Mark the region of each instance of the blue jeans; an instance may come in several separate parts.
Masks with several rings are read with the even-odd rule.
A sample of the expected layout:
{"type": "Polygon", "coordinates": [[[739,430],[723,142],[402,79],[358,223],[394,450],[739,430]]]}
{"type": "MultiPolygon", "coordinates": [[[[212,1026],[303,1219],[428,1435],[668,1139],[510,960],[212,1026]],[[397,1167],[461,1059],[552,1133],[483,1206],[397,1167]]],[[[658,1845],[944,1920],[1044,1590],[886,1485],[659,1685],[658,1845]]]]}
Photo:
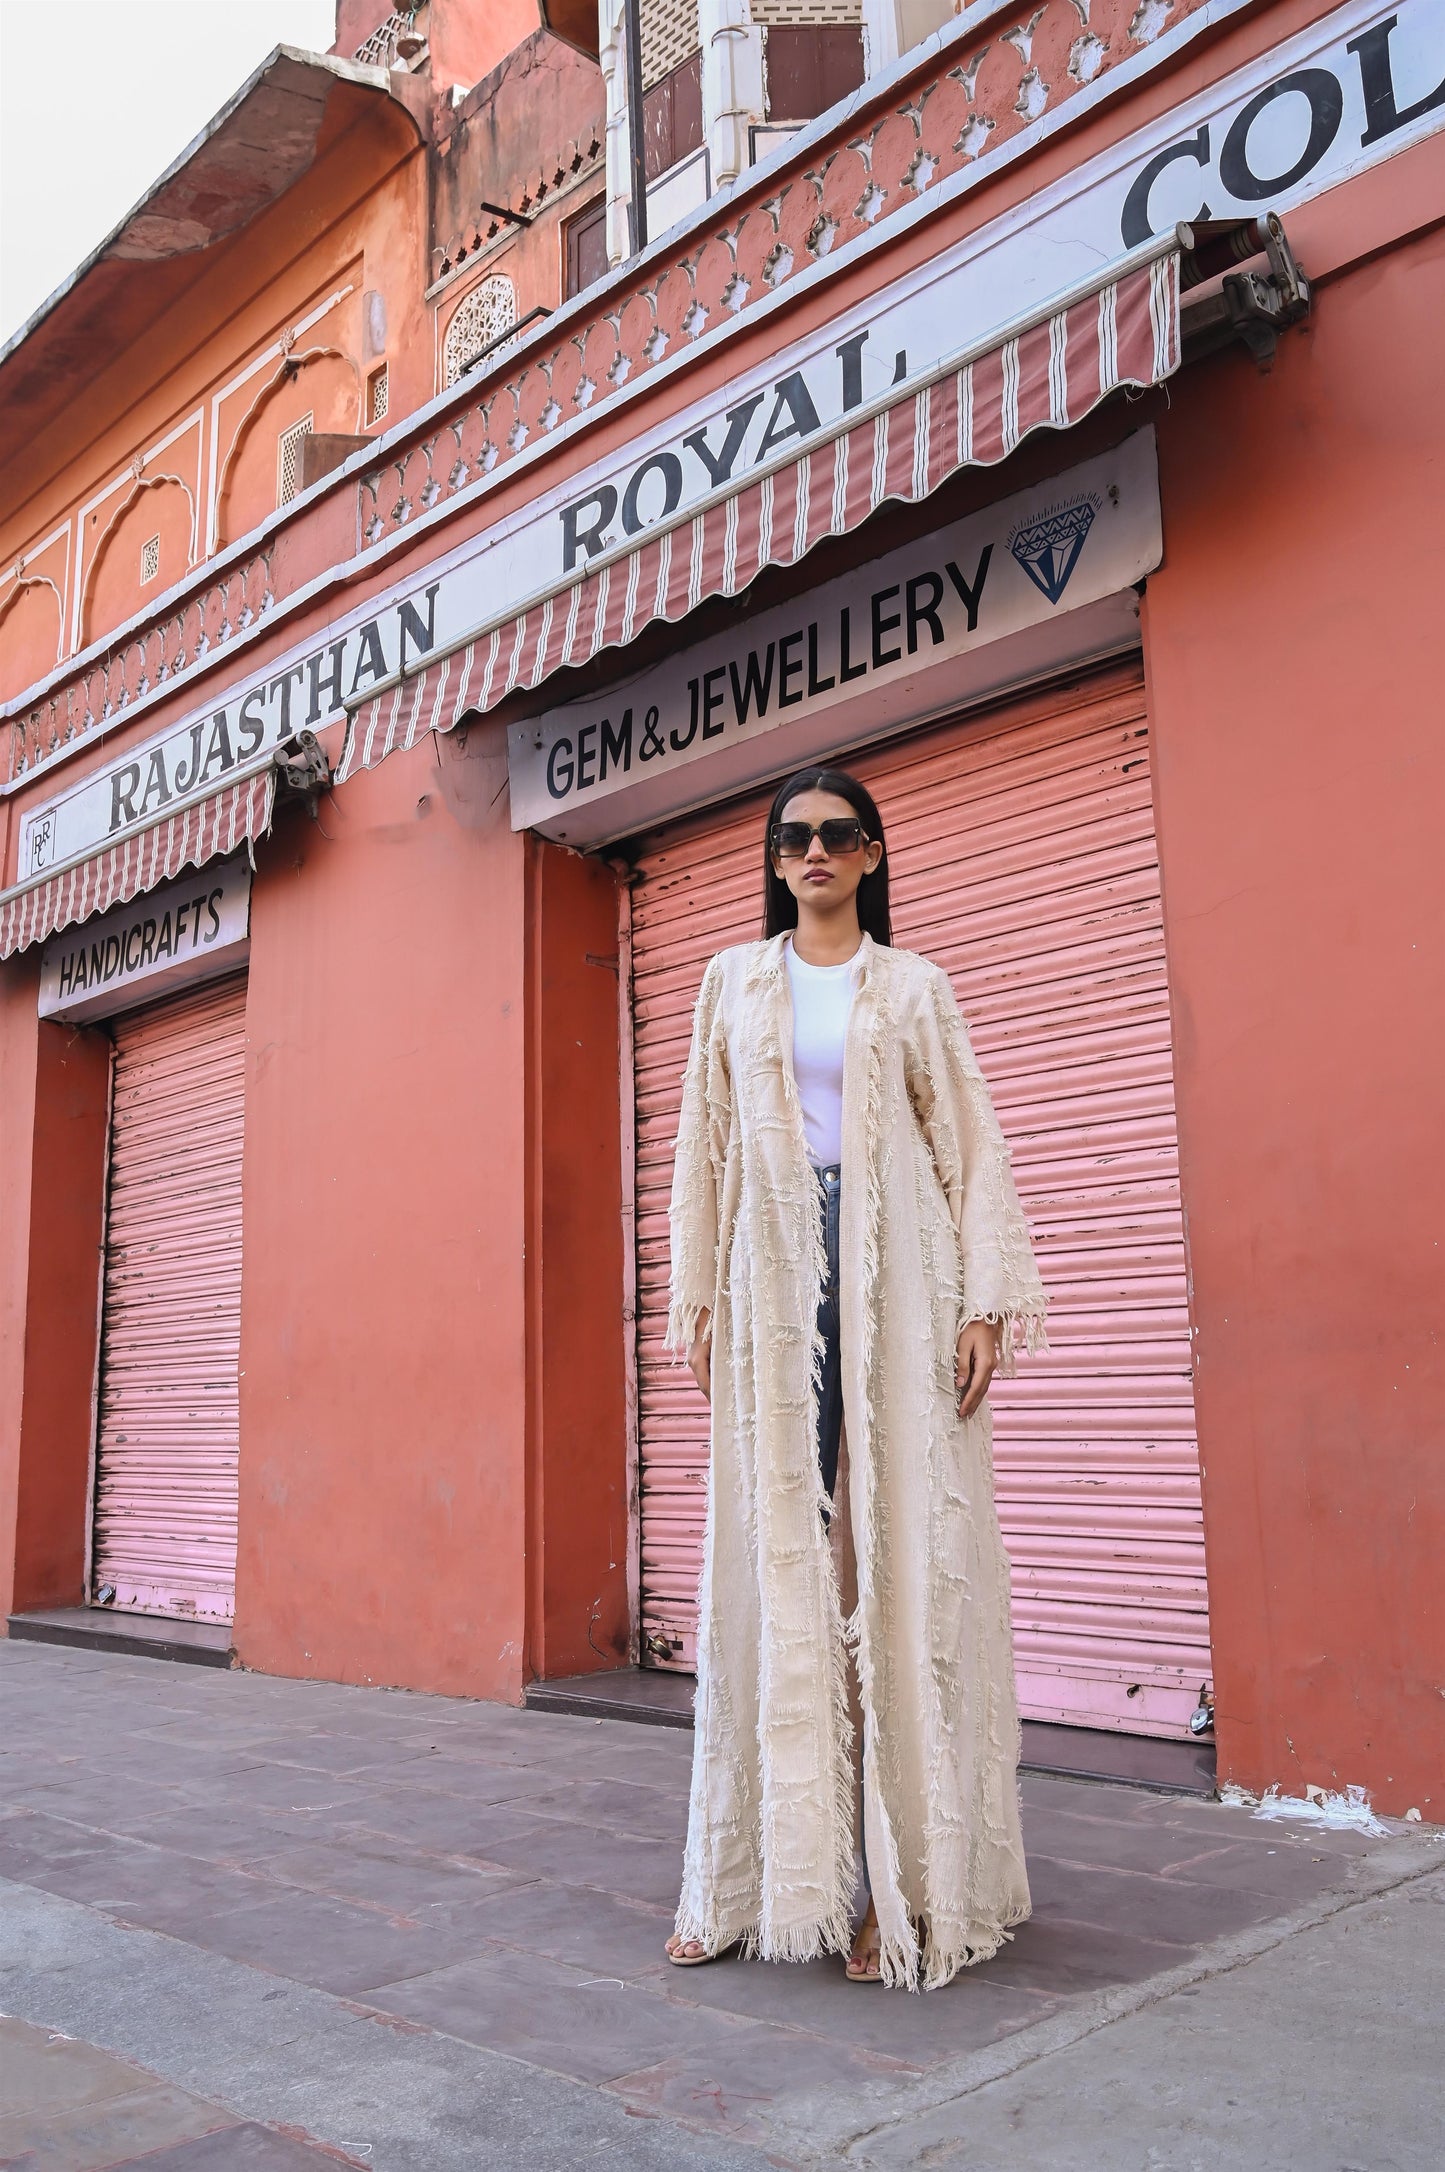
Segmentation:
{"type": "MultiPolygon", "coordinates": [[[[837,1485],[843,1413],[840,1348],[840,1168],[835,1166],[817,1169],[821,1223],[825,1257],[825,1270],[816,1323],[823,1346],[823,1359],[818,1408],[818,1451],[821,1475],[828,1498],[833,1500],[837,1485]]],[[[861,1824],[858,1834],[865,1890],[872,1893],[861,1824]]]]}
{"type": "Polygon", "coordinates": [[[831,1500],[836,1490],[843,1409],[840,1352],[839,1270],[840,1168],[836,1166],[816,1169],[826,1265],[817,1318],[817,1330],[823,1345],[823,1361],[818,1410],[818,1453],[824,1488],[831,1500]]]}

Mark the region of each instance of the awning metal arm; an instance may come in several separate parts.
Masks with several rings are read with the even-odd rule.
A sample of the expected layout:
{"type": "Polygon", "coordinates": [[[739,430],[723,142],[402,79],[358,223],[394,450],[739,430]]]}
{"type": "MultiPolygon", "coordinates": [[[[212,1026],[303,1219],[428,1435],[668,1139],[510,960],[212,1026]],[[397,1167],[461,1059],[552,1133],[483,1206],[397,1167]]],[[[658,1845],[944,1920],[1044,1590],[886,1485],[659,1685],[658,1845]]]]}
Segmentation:
{"type": "Polygon", "coordinates": [[[1256,220],[1199,222],[1179,225],[1181,291],[1186,291],[1223,274],[1218,292],[1185,306],[1181,312],[1181,331],[1185,360],[1193,360],[1235,339],[1243,341],[1262,365],[1272,359],[1281,331],[1307,317],[1313,300],[1310,283],[1297,263],[1279,217],[1273,211],[1256,220]],[[1240,268],[1262,255],[1268,263],[1268,271],[1240,268]]]}
{"type": "Polygon", "coordinates": [[[304,797],[312,820],[319,819],[319,793],[333,784],[333,775],[330,763],[315,734],[308,730],[301,730],[274,752],[271,762],[279,784],[289,792],[304,797]]]}

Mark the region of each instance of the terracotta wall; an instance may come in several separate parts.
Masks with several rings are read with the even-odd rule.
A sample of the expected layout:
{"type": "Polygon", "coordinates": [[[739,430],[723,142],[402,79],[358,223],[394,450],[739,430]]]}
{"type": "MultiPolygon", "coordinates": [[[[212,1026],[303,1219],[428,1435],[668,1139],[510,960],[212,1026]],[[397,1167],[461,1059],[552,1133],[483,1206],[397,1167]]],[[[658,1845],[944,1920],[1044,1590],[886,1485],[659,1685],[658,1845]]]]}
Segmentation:
{"type": "Polygon", "coordinates": [[[1321,287],[1313,324],[1285,340],[1269,375],[1237,353],[1189,373],[1159,425],[1167,561],[1146,592],[1146,635],[1191,1267],[1222,1774],[1254,1787],[1365,1784],[1383,1809],[1445,1821],[1445,1486],[1440,1359],[1442,1190],[1440,1079],[1445,1073],[1445,880],[1438,836],[1445,767],[1439,723],[1437,342],[1445,247],[1438,230],[1321,287]]]}
{"type": "Polygon", "coordinates": [[[37,965],[28,972],[13,967],[0,971],[0,1229],[0,1622],[13,1609],[17,1562],[16,1553],[28,1295],[29,1236],[36,1073],[36,1018],[37,965]]]}
{"type": "Polygon", "coordinates": [[[189,483],[175,476],[137,482],[100,513],[91,514],[91,553],[80,630],[82,648],[132,616],[148,598],[161,596],[184,577],[193,560],[193,545],[202,539],[204,521],[198,520],[196,476],[193,470],[189,483]],[[155,545],[155,571],[148,573],[145,555],[147,542],[155,545]]]}
{"type": "Polygon", "coordinates": [[[436,299],[439,355],[452,314],[479,279],[500,271],[513,281],[519,319],[539,307],[554,311],[565,297],[564,223],[606,191],[601,159],[605,120],[602,76],[598,65],[546,32],[537,31],[482,81],[439,128],[433,187],[431,277],[457,266],[457,275],[436,299]],[[511,225],[480,209],[484,201],[505,208],[524,208],[529,224],[511,225]],[[471,245],[480,236],[485,244],[480,254],[471,245]]]}
{"type": "Polygon", "coordinates": [[[523,1676],[525,1491],[524,851],[479,764],[450,809],[428,744],[324,800],[318,824],[290,810],[262,856],[253,900],[244,1211],[240,1518],[236,1642],[243,1663],[267,1671],[515,1699],[523,1676]]]}
{"type": "Polygon", "coordinates": [[[532,1338],[530,1674],[555,1678],[625,1664],[629,1652],[627,1422],[624,1388],[623,1247],[620,1153],[618,896],[610,868],[538,840],[529,840],[530,1057],[527,1096],[532,1172],[529,1313],[532,1338]]]}
{"type": "MultiPolygon", "coordinates": [[[[76,450],[72,407],[37,431],[0,430],[0,463],[7,489],[0,525],[0,565],[20,558],[63,590],[66,652],[76,609],[62,528],[86,509],[79,647],[102,638],[172,587],[210,550],[209,511],[214,494],[220,546],[248,533],[277,511],[277,434],[309,410],[317,432],[362,429],[364,381],[383,360],[388,365],[390,420],[431,399],[435,385],[432,311],[422,298],[427,279],[427,187],[425,159],[401,108],[377,101],[376,109],[323,145],[307,178],[238,235],[203,252],[185,297],[160,313],[144,340],[110,355],[85,393],[88,439],[76,450]],[[161,541],[157,576],[143,581],[142,546],[153,535],[161,541]],[[316,319],[287,355],[267,352],[308,315],[316,319]],[[133,461],[170,439],[136,477],[133,461]],[[42,557],[36,545],[58,529],[61,536],[42,557]]],[[[54,669],[59,613],[27,594],[0,619],[0,699],[9,699],[54,669]]],[[[354,499],[346,512],[343,558],[356,549],[354,499]]]]}
{"type": "Polygon", "coordinates": [[[13,587],[0,618],[0,701],[9,700],[54,670],[59,659],[61,636],[61,598],[58,588],[51,580],[24,580],[13,587]]]}
{"type": "Polygon", "coordinates": [[[397,757],[322,803],[318,824],[292,808],[261,852],[253,903],[249,997],[237,1652],[259,1670],[516,1700],[530,1671],[576,1671],[626,1652],[626,1515],[620,1299],[615,888],[607,870],[530,846],[509,829],[501,732],[397,757]]]}
{"type": "Polygon", "coordinates": [[[0,979],[0,1179],[6,1208],[0,1219],[0,1620],[11,1611],[81,1603],[83,1592],[109,1094],[110,1044],[105,1034],[40,1022],[36,1016],[38,969],[35,959],[10,966],[0,979]]]}

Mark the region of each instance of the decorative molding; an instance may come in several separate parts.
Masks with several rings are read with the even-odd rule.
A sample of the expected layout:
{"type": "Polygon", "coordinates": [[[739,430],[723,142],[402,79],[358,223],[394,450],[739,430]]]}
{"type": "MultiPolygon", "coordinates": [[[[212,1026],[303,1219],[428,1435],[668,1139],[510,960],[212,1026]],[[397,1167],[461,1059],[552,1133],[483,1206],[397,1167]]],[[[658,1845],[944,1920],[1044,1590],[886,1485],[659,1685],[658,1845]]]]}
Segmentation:
{"type": "MultiPolygon", "coordinates": [[[[270,584],[276,531],[337,490],[356,491],[358,553],[349,563],[307,568],[280,606],[288,611],[362,573],[500,478],[500,473],[586,426],[613,401],[627,403],[692,359],[700,309],[707,313],[699,345],[707,347],[877,249],[1003,165],[1026,155],[1067,121],[1126,89],[1203,31],[1237,14],[1246,0],[1151,0],[1147,31],[1136,0],[1047,0],[1041,11],[976,0],[961,18],[743,176],[728,201],[713,201],[595,291],[563,307],[545,328],[520,334],[518,346],[400,421],[376,443],[372,466],[349,463],[222,557],[222,569],[163,602],[164,619],[138,620],[119,651],[96,656],[72,679],[41,683],[30,709],[12,716],[12,781],[157,690],[156,664],[171,678],[279,606],[270,584]],[[1028,67],[994,26],[1014,14],[1029,37],[1031,60],[1047,95],[1041,118],[1030,121],[1017,109],[1028,67]],[[1104,49],[1087,68],[1069,65],[1083,31],[1104,49]],[[1169,15],[1162,37],[1140,44],[1161,8],[1169,15]],[[985,122],[983,144],[970,139],[970,124],[985,122]]],[[[278,340],[212,401],[212,521],[218,403],[282,350],[278,340]]],[[[298,335],[354,290],[349,283],[296,325],[298,335]]]]}
{"type": "MultiPolygon", "coordinates": [[[[648,252],[613,289],[605,312],[559,331],[555,347],[536,341],[508,375],[489,367],[470,408],[422,418],[364,485],[361,536],[371,546],[501,469],[527,445],[587,411],[593,415],[626,384],[632,389],[708,327],[738,323],[861,237],[883,233],[899,215],[938,202],[945,185],[1046,121],[1057,123],[1075,100],[1093,101],[1110,71],[1139,58],[1141,0],[1041,0],[1001,32],[935,36],[907,55],[892,98],[869,108],[869,86],[831,119],[834,133],[825,156],[806,130],[776,181],[745,175],[719,223],[680,228],[670,249],[648,252]],[[1085,14],[1091,44],[1087,69],[1072,65],[1085,14]]],[[[1151,39],[1166,19],[1171,32],[1207,12],[1208,0],[1149,0],[1151,39]]]]}
{"type": "Polygon", "coordinates": [[[243,445],[264,408],[275,392],[283,383],[296,378],[316,361],[327,358],[339,359],[348,365],[357,384],[357,428],[360,429],[365,395],[361,370],[355,359],[342,348],[334,345],[317,346],[296,354],[294,335],[287,333],[280,344],[281,358],[271,375],[256,393],[236,427],[224,457],[216,471],[212,494],[213,505],[212,518],[213,547],[219,545],[222,510],[234,467],[243,445]]]}
{"type": "Polygon", "coordinates": [[[147,475],[145,457],[137,455],[132,463],[133,485],[98,535],[86,566],[79,599],[78,625],[85,630],[97,573],[112,537],[125,517],[146,492],[172,484],[178,485],[185,493],[190,510],[191,535],[196,536],[197,495],[181,475],[170,472],[147,475]]]}
{"type": "Polygon", "coordinates": [[[82,646],[83,609],[89,583],[89,567],[114,521],[108,520],[95,540],[94,549],[87,553],[85,520],[118,491],[132,491],[145,472],[193,430],[197,433],[196,470],[191,498],[193,523],[188,558],[193,565],[199,554],[199,510],[204,410],[198,406],[152,445],[136,452],[95,494],[79,507],[68,526],[73,526],[75,541],[73,590],[69,597],[69,648],[72,654],[82,646]]]}
{"type": "Polygon", "coordinates": [[[209,466],[206,531],[208,556],[214,555],[218,547],[218,531],[220,454],[219,449],[221,406],[271,362],[278,359],[285,360],[298,339],[304,336],[332,310],[357,290],[354,279],[334,291],[259,352],[224,386],[212,394],[210,401],[209,466]]]}

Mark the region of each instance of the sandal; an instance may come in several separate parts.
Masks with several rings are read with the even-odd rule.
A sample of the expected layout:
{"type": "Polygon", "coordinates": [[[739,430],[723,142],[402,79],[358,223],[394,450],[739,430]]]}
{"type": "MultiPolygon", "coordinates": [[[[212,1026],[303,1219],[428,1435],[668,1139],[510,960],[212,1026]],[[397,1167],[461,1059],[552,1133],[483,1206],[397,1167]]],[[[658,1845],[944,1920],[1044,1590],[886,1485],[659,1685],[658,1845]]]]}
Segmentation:
{"type": "MultiPolygon", "coordinates": [[[[881,1932],[875,1920],[872,1927],[873,1943],[860,1948],[857,1939],[845,1962],[845,1977],[848,1982],[863,1985],[881,1983],[881,1932]]],[[[864,1938],[866,1927],[860,1927],[858,1939],[864,1938]]]]}
{"type": "MultiPolygon", "coordinates": [[[[665,1947],[666,1957],[671,1965],[687,1968],[711,1964],[736,1950],[738,1941],[734,1941],[714,1953],[702,1952],[692,1955],[680,1951],[674,1952],[665,1947]]],[[[683,1945],[701,1942],[693,1940],[682,1940],[683,1945]]]]}

